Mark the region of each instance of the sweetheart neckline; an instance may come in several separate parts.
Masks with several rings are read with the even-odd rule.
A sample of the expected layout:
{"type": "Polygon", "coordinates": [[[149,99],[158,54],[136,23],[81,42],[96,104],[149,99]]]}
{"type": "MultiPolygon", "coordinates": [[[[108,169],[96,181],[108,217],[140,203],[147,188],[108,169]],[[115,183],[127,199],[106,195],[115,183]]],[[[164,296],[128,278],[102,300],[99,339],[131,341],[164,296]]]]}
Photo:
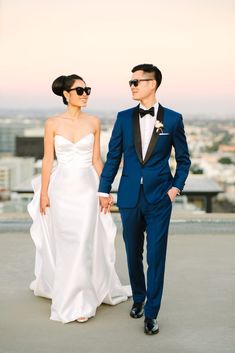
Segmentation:
{"type": "Polygon", "coordinates": [[[85,135],[77,141],[75,142],[73,142],[65,137],[65,136],[59,134],[55,134],[54,137],[54,139],[57,135],[58,136],[63,138],[72,144],[75,145],[85,138],[86,137],[90,135],[93,135],[94,137],[94,133],[91,132],[85,135]]]}

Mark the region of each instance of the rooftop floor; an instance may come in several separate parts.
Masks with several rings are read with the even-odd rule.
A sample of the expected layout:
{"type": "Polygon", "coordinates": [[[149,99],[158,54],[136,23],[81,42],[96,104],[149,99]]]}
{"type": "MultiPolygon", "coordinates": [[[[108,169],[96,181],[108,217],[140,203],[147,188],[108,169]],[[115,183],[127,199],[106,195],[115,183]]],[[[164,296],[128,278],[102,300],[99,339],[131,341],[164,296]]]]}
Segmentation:
{"type": "MultiPolygon", "coordinates": [[[[107,353],[218,353],[235,353],[235,313],[234,309],[235,299],[235,263],[234,259],[235,241],[235,215],[222,215],[218,214],[202,215],[178,214],[173,215],[169,236],[165,284],[162,306],[159,316],[160,334],[150,337],[143,334],[143,319],[134,320],[130,318],[129,311],[132,304],[132,299],[113,307],[104,304],[98,309],[96,317],[84,324],[74,323],[65,324],[49,321],[50,307],[50,300],[34,296],[28,288],[30,282],[33,278],[34,256],[34,247],[28,232],[28,219],[21,217],[21,224],[8,215],[8,226],[6,227],[7,216],[0,218],[0,256],[1,260],[0,273],[0,353],[107,353]]],[[[116,267],[123,284],[128,284],[128,278],[125,254],[118,215],[114,215],[119,231],[116,238],[116,248],[117,256],[116,267]]]]}

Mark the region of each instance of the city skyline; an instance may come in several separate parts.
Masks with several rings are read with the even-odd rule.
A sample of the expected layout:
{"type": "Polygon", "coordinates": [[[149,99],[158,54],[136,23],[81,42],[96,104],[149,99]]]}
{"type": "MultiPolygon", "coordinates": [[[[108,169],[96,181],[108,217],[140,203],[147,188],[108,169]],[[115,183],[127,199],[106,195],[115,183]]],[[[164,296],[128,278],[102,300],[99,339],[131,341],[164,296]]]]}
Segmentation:
{"type": "Polygon", "coordinates": [[[137,64],[147,62],[156,64],[163,72],[163,81],[158,93],[158,98],[161,103],[185,114],[203,114],[231,115],[235,114],[234,100],[235,96],[233,84],[235,77],[235,52],[233,40],[235,32],[234,25],[234,15],[235,5],[233,1],[192,0],[164,1],[147,0],[144,4],[138,0],[134,1],[126,1],[122,0],[118,3],[106,0],[79,4],[76,0],[47,1],[43,0],[39,3],[26,0],[19,2],[15,0],[2,0],[0,4],[1,8],[1,17],[0,38],[2,53],[1,59],[2,65],[0,69],[1,79],[0,86],[1,108],[21,109],[54,108],[64,110],[60,98],[53,95],[50,88],[53,79],[62,74],[76,73],[82,76],[93,89],[87,109],[96,110],[120,110],[136,104],[131,98],[128,82],[132,67],[137,64]]]}

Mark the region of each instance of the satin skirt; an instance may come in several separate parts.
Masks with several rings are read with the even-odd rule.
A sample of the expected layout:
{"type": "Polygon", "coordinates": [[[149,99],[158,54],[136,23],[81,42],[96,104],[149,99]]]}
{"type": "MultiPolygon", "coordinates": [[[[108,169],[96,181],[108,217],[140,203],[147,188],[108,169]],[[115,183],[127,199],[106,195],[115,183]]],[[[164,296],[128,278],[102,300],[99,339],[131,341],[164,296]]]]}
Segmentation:
{"type": "Polygon", "coordinates": [[[97,192],[99,179],[93,165],[83,168],[70,164],[65,166],[58,166],[52,171],[48,192],[50,200],[50,208],[46,208],[46,215],[41,215],[39,209],[41,182],[41,175],[37,176],[32,182],[34,191],[34,196],[28,207],[28,211],[33,221],[30,232],[36,248],[35,267],[35,279],[30,286],[36,296],[40,296],[52,299],[50,319],[65,323],[73,321],[80,317],[90,317],[95,316],[97,307],[102,303],[115,305],[126,300],[132,295],[130,285],[122,286],[115,269],[115,238],[117,230],[110,213],[106,215],[100,212],[97,192]]]}

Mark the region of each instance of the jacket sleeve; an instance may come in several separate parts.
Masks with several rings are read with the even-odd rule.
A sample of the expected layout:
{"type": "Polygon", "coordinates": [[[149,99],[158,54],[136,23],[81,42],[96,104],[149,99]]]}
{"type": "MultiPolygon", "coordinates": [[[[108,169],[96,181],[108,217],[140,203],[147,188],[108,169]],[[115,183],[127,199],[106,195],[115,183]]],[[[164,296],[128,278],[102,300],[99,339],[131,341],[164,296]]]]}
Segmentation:
{"type": "Polygon", "coordinates": [[[109,148],[106,161],[101,175],[100,178],[100,182],[98,192],[109,193],[110,193],[112,185],[113,182],[118,170],[121,161],[123,150],[123,144],[122,139],[123,139],[121,122],[120,115],[118,114],[112,133],[109,144],[109,148]]]}
{"type": "Polygon", "coordinates": [[[191,163],[189,153],[184,127],[183,120],[182,116],[180,115],[176,128],[173,134],[173,144],[175,151],[175,156],[176,162],[177,164],[172,186],[176,187],[182,191],[184,187],[189,171],[191,163]]]}

